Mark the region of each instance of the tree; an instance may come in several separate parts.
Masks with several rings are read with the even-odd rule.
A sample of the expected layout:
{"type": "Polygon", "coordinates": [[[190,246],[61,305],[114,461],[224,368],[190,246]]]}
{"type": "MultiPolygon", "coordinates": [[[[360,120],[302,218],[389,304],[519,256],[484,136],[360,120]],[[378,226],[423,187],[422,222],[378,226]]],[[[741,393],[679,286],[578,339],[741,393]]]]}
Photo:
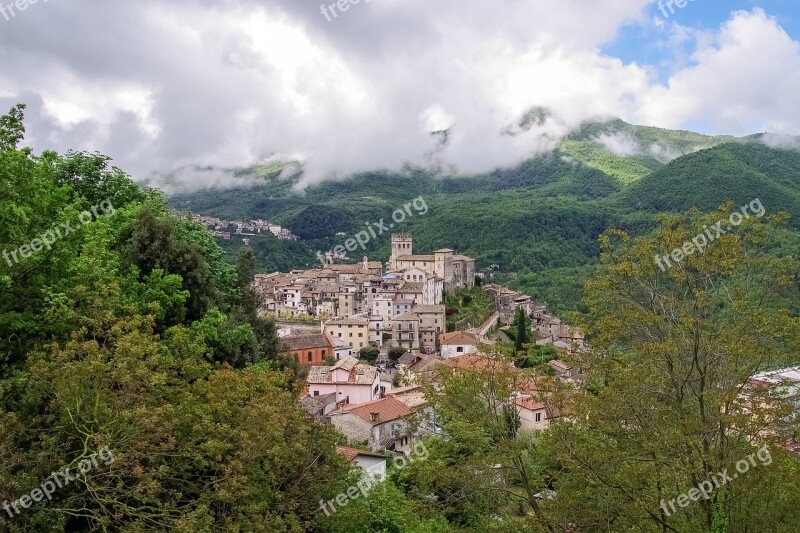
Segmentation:
{"type": "Polygon", "coordinates": [[[55,472],[69,465],[76,474],[78,461],[107,445],[116,460],[98,466],[55,493],[53,505],[38,505],[9,520],[4,511],[0,523],[14,531],[162,530],[199,531],[241,529],[251,531],[306,531],[325,515],[318,513],[319,500],[347,488],[347,463],[334,453],[335,432],[310,421],[282,374],[257,365],[244,370],[216,369],[202,356],[207,349],[200,336],[182,326],[172,328],[166,339],[154,334],[146,319],[138,317],[116,321],[108,344],[78,339],[31,354],[29,368],[2,386],[9,394],[2,403],[13,415],[0,408],[0,420],[7,422],[0,438],[0,483],[4,499],[15,500],[55,472]]]}
{"type": "Polygon", "coordinates": [[[252,261],[244,254],[237,270],[224,262],[221,250],[205,229],[172,212],[161,194],[141,189],[100,155],[41,153],[16,148],[22,139],[22,105],[0,120],[0,250],[14,250],[62,223],[72,223],[101,197],[114,198],[114,216],[98,218],[17,261],[0,262],[0,502],[14,502],[66,467],[75,478],[52,495],[54,501],[31,507],[11,519],[4,508],[0,514],[2,533],[80,531],[326,531],[326,517],[319,510],[319,499],[347,490],[352,476],[346,462],[335,453],[336,435],[331,431],[310,421],[300,403],[295,359],[280,357],[275,322],[257,317],[246,290],[252,279],[252,261]],[[77,468],[106,446],[115,459],[78,474],[77,468]]]}
{"type": "Polygon", "coordinates": [[[237,261],[236,269],[237,279],[237,288],[239,292],[239,298],[237,303],[243,310],[247,316],[254,318],[257,316],[258,304],[258,296],[253,285],[255,273],[255,258],[251,247],[244,247],[240,252],[237,261]]]}
{"type": "Polygon", "coordinates": [[[332,516],[328,530],[332,533],[366,533],[381,532],[404,533],[447,533],[453,530],[442,517],[427,518],[420,516],[419,507],[402,492],[390,479],[377,485],[369,491],[368,495],[350,502],[347,506],[340,509],[332,516]]]}
{"type": "Polygon", "coordinates": [[[403,471],[403,476],[410,492],[432,507],[434,512],[443,514],[453,524],[469,530],[489,530],[501,523],[507,528],[502,531],[527,531],[531,515],[537,516],[540,524],[546,524],[547,520],[537,495],[548,488],[550,463],[548,456],[539,452],[539,434],[520,431],[520,420],[515,406],[516,392],[524,389],[534,379],[534,374],[514,367],[510,348],[497,345],[490,355],[482,356],[467,371],[444,370],[438,374],[436,383],[424,383],[422,387],[446,439],[434,439],[428,446],[430,458],[403,471]]]}
{"type": "Polygon", "coordinates": [[[530,347],[523,367],[536,367],[547,364],[549,362],[558,359],[558,352],[552,344],[547,344],[539,346],[535,345],[530,347]]]}
{"type": "Polygon", "coordinates": [[[368,346],[360,349],[359,355],[361,359],[370,363],[374,363],[380,355],[380,350],[375,347],[368,346]]]}
{"type": "Polygon", "coordinates": [[[515,313],[514,325],[516,334],[514,347],[516,352],[520,352],[524,350],[526,345],[530,342],[530,319],[522,308],[523,307],[517,307],[515,313]]]}
{"type": "Polygon", "coordinates": [[[394,347],[389,349],[388,356],[391,361],[396,362],[408,351],[403,348],[398,347],[394,347]]]}
{"type": "Polygon", "coordinates": [[[590,310],[585,326],[593,338],[591,353],[574,355],[573,366],[586,369],[589,394],[575,395],[571,424],[556,424],[548,434],[546,448],[561,465],[556,487],[558,497],[546,509],[554,523],[573,524],[578,530],[617,530],[702,532],[715,531],[791,531],[800,523],[797,462],[781,449],[797,428],[796,418],[786,416],[794,409],[780,397],[747,385],[754,373],[796,363],[800,324],[787,310],[800,269],[797,259],[773,253],[783,238],[780,215],[765,222],[753,217],[713,241],[707,247],[662,270],[653,259],[692,241],[732,213],[730,204],[713,213],[664,218],[656,235],[634,239],[616,230],[602,236],[603,256],[597,276],[588,284],[586,300],[590,310]],[[710,473],[737,472],[736,464],[764,445],[772,453],[772,461],[715,488],[710,495],[673,512],[669,502],[709,479],[710,473]]]}
{"type": "Polygon", "coordinates": [[[17,149],[19,143],[23,140],[25,132],[24,121],[24,111],[26,107],[24,104],[16,104],[6,115],[0,116],[0,151],[13,151],[17,149]]]}
{"type": "Polygon", "coordinates": [[[208,265],[204,259],[201,247],[176,230],[176,220],[157,216],[155,212],[145,208],[140,214],[124,253],[128,264],[135,265],[143,276],[149,275],[154,269],[160,268],[171,274],[179,275],[183,281],[183,288],[189,292],[190,296],[187,302],[186,317],[189,321],[200,319],[212,306],[215,296],[215,287],[208,265]]]}

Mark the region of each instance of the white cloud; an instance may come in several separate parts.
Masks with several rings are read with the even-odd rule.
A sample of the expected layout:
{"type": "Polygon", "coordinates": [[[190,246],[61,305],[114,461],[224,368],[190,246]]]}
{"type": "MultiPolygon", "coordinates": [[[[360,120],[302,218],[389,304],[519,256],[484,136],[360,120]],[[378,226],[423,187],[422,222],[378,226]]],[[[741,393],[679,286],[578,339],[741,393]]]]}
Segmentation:
{"type": "Polygon", "coordinates": [[[604,133],[594,138],[594,141],[602,145],[615,154],[621,156],[634,156],[642,153],[642,148],[638,141],[629,134],[624,132],[615,132],[613,133],[604,133]]]}
{"type": "Polygon", "coordinates": [[[780,26],[761,9],[755,9],[751,12],[737,11],[712,39],[700,44],[693,57],[695,64],[679,71],[670,77],[668,86],[654,86],[642,100],[639,115],[643,121],[665,127],[681,127],[688,122],[703,123],[713,132],[741,135],[761,131],[781,133],[797,132],[800,121],[800,102],[795,98],[800,90],[800,47],[780,26]]]}
{"type": "MultiPolygon", "coordinates": [[[[435,153],[437,164],[470,173],[511,165],[535,152],[551,149],[560,137],[588,117],[609,116],[664,127],[706,124],[709,129],[738,134],[766,128],[781,133],[797,129],[800,109],[795,97],[800,88],[799,47],[764,11],[738,12],[716,33],[695,34],[673,24],[670,30],[677,47],[691,38],[698,44],[691,63],[679,65],[665,86],[655,81],[651,66],[626,63],[597,51],[626,23],[651,24],[642,12],[650,0],[613,0],[591,3],[581,0],[509,0],[501,4],[466,0],[379,0],[358,4],[329,24],[314,4],[292,0],[186,0],[99,4],[76,0],[68,5],[51,2],[14,19],[0,39],[2,106],[23,100],[30,104],[29,139],[35,147],[92,149],[106,153],[139,178],[186,168],[246,166],[281,153],[305,161],[306,182],[379,168],[399,169],[405,161],[422,161],[440,142],[427,130],[451,126],[447,147],[435,153]],[[550,108],[556,115],[527,131],[514,127],[524,113],[535,105],[550,108]]],[[[225,181],[225,174],[183,172],[177,176],[200,187],[225,181]]]]}

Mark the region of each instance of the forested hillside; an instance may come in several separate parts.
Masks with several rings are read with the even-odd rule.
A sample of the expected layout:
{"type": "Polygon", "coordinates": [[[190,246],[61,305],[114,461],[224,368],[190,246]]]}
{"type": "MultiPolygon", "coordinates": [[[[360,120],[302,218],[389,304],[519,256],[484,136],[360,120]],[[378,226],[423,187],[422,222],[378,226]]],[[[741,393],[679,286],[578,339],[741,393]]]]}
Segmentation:
{"type": "MultiPolygon", "coordinates": [[[[495,278],[546,302],[556,312],[580,309],[583,282],[600,255],[596,238],[612,226],[640,235],[655,228],[658,213],[684,211],[696,206],[708,212],[729,201],[748,202],[759,197],[769,212],[784,210],[800,221],[800,151],[768,148],[757,138],[710,137],[694,133],[630,125],[620,120],[588,123],[565,138],[554,151],[531,158],[512,169],[499,169],[487,175],[442,176],[421,168],[407,167],[403,172],[373,172],[354,176],[342,181],[328,181],[297,191],[292,188],[299,177],[281,179],[279,167],[266,176],[262,169],[251,169],[251,177],[262,184],[242,189],[208,190],[174,196],[169,200],[176,209],[234,219],[267,219],[291,228],[302,240],[295,244],[268,238],[253,241],[259,271],[286,270],[314,265],[316,251],[325,252],[344,241],[335,235],[341,231],[351,235],[366,223],[390,218],[392,210],[421,195],[430,209],[426,216],[409,218],[398,230],[414,232],[416,252],[426,253],[445,246],[476,258],[479,271],[493,266],[495,278]]],[[[389,236],[371,241],[364,253],[377,260],[389,259],[389,236]]],[[[233,258],[241,245],[241,240],[223,244],[233,258]]]]}

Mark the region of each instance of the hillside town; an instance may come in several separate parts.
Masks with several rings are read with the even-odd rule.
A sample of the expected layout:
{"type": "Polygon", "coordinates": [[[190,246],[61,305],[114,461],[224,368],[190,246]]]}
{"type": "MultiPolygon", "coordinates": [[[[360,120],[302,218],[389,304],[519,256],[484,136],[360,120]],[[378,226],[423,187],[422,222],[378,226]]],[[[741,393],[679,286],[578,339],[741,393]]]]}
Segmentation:
{"type": "MultiPolygon", "coordinates": [[[[424,391],[441,389],[442,378],[449,373],[503,373],[514,376],[515,387],[506,400],[515,409],[521,431],[543,431],[556,421],[569,421],[571,399],[584,390],[584,369],[574,367],[565,361],[586,351],[586,340],[581,330],[564,322],[531,297],[497,284],[487,284],[475,269],[475,260],[445,247],[427,255],[415,255],[412,234],[392,234],[391,258],[385,265],[365,258],[358,264],[338,264],[330,253],[324,268],[256,275],[254,283],[262,313],[276,317],[285,354],[295,358],[305,377],[300,402],[314,422],[330,426],[347,439],[348,446],[337,446],[337,453],[372,476],[384,477],[390,456],[409,457],[425,439],[442,433],[424,391]],[[534,369],[521,368],[499,356],[495,348],[522,314],[530,325],[530,345],[549,348],[553,356],[534,369]],[[473,293],[481,290],[491,303],[485,322],[458,329],[448,322],[447,296],[473,293]]],[[[741,399],[752,406],[763,393],[778,395],[800,406],[800,376],[796,367],[757,375],[744,388],[741,399]]],[[[784,447],[796,451],[800,446],[794,439],[784,447]]]]}
{"type": "MultiPolygon", "coordinates": [[[[374,452],[408,453],[415,439],[437,432],[432,413],[428,413],[421,385],[435,380],[443,370],[468,371],[500,363],[491,354],[491,348],[520,311],[527,317],[537,346],[551,345],[556,353],[573,353],[584,348],[585,340],[579,329],[570,326],[528,296],[496,284],[483,285],[475,270],[475,260],[445,247],[427,255],[415,255],[412,234],[392,234],[391,258],[386,265],[366,258],[358,264],[336,264],[330,255],[325,268],[256,275],[254,283],[262,312],[276,317],[282,326],[279,332],[286,353],[292,355],[307,372],[306,385],[301,402],[315,420],[335,426],[351,443],[369,447],[374,452]],[[460,330],[448,331],[445,296],[476,289],[476,281],[492,303],[485,322],[460,330]],[[381,355],[371,363],[362,356],[371,350],[381,355]],[[307,319],[317,326],[291,325],[298,319],[307,319]]],[[[514,396],[523,429],[543,429],[563,411],[548,402],[540,381],[525,379],[514,396]]],[[[581,381],[581,372],[556,359],[549,362],[548,390],[559,380],[574,386],[581,381]]],[[[506,370],[520,371],[511,365],[506,370]]]]}
{"type": "Polygon", "coordinates": [[[192,220],[200,223],[215,237],[224,240],[231,240],[236,236],[241,237],[244,245],[249,246],[252,238],[272,235],[281,240],[293,241],[299,238],[288,229],[261,219],[245,221],[235,220],[226,220],[211,216],[200,215],[192,214],[192,220]]]}

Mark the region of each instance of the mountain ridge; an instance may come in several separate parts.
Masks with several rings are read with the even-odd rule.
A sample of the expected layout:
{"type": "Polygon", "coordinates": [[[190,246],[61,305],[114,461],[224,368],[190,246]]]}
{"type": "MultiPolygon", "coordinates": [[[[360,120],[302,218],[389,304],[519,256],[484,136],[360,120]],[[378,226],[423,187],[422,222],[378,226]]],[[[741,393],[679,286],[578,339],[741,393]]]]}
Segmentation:
{"type": "MultiPolygon", "coordinates": [[[[800,218],[800,151],[768,146],[760,134],[746,137],[712,136],[669,130],[662,138],[658,129],[634,126],[617,120],[587,125],[567,141],[590,148],[588,161],[573,158],[575,144],[527,159],[515,167],[472,176],[442,176],[409,166],[398,172],[381,171],[361,173],[338,181],[327,181],[311,185],[300,191],[294,189],[299,177],[283,177],[276,169],[256,186],[171,195],[173,208],[230,219],[266,219],[288,228],[304,238],[295,244],[266,239],[252,243],[260,271],[270,271],[313,266],[315,252],[330,250],[342,240],[336,233],[352,234],[367,222],[389,219],[393,210],[416,197],[424,197],[431,210],[426,216],[408,219],[399,230],[413,232],[419,252],[430,252],[446,244],[476,258],[479,270],[494,266],[494,277],[535,297],[550,301],[557,312],[574,309],[580,300],[582,283],[599,257],[598,236],[612,226],[637,234],[654,229],[658,212],[685,211],[696,206],[709,211],[728,201],[747,202],[760,197],[769,212],[789,211],[794,226],[800,218]],[[618,155],[599,140],[601,135],[627,134],[641,146],[677,147],[689,152],[664,163],[640,154],[618,155]],[[635,179],[621,179],[603,167],[612,164],[625,170],[631,162],[637,162],[648,171],[635,179]],[[700,141],[710,146],[696,149],[700,141]]],[[[389,258],[388,240],[377,239],[359,253],[381,260],[389,258]]],[[[242,244],[235,241],[221,244],[233,257],[242,244]]],[[[784,137],[789,146],[794,138],[784,137]]]]}

